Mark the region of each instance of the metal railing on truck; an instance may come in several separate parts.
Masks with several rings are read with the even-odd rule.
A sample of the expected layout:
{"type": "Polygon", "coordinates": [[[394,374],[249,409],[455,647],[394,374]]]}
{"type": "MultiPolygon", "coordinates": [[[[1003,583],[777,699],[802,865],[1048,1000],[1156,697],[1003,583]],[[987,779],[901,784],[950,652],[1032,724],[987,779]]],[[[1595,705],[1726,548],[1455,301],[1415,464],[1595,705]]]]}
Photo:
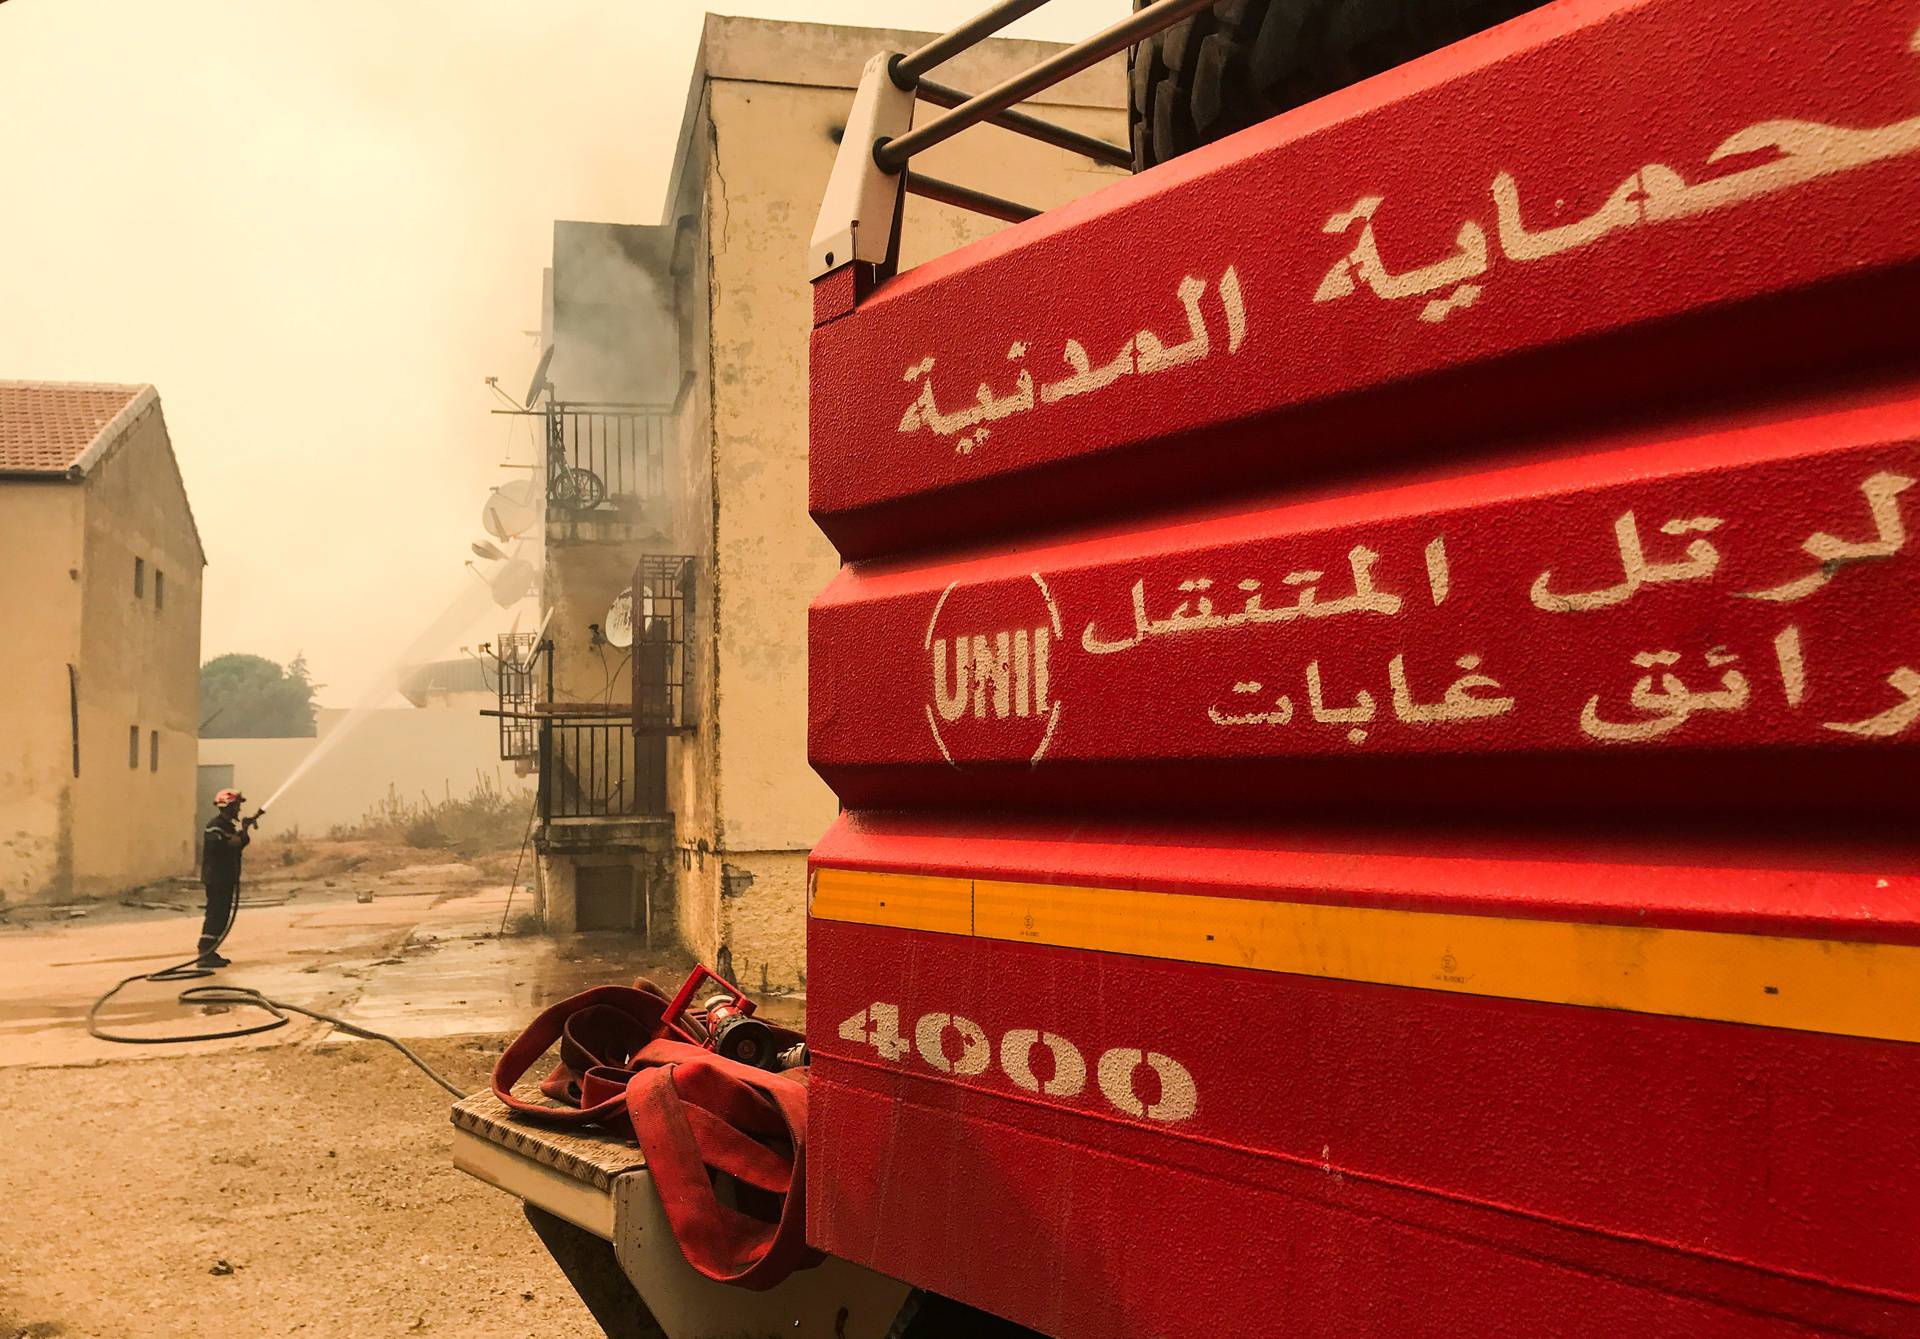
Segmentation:
{"type": "Polygon", "coordinates": [[[1016,105],[1204,9],[1212,0],[1156,0],[1102,31],[981,92],[973,94],[926,78],[926,74],[1042,6],[1047,0],[1004,0],[909,53],[881,53],[869,61],[863,72],[809,250],[809,276],[815,279],[852,261],[890,267],[896,255],[899,197],[902,192],[1010,222],[1025,221],[1041,211],[991,193],[910,170],[913,158],[973,126],[986,123],[1114,166],[1132,168],[1133,156],[1129,148],[1014,109],[1016,105]],[[916,100],[946,109],[921,126],[912,125],[916,100]]]}

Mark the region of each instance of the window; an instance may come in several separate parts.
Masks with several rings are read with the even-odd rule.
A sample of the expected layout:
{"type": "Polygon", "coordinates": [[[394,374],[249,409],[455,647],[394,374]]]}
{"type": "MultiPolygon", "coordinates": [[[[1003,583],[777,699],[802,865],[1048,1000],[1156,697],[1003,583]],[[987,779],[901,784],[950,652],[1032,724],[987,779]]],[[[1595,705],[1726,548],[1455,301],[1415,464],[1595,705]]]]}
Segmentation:
{"type": "Polygon", "coordinates": [[[149,771],[157,773],[159,764],[159,738],[157,730],[149,732],[149,771]]]}
{"type": "Polygon", "coordinates": [[[134,560],[134,593],[137,598],[144,598],[145,588],[145,560],[137,556],[134,560]]]}
{"type": "Polygon", "coordinates": [[[164,572],[156,568],[154,575],[154,595],[156,610],[164,609],[164,572]]]}
{"type": "Polygon", "coordinates": [[[129,742],[129,768],[138,769],[140,758],[140,730],[136,723],[130,727],[129,742]]]}

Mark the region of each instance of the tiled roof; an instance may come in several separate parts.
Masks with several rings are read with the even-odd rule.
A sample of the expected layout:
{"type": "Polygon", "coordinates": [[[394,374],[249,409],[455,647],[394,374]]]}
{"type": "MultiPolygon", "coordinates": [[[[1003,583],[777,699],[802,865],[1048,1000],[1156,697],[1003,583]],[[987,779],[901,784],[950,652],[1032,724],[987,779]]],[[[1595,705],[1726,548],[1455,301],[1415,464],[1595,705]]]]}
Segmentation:
{"type": "Polygon", "coordinates": [[[17,381],[0,381],[0,474],[62,474],[85,471],[95,453],[92,448],[109,444],[143,401],[152,400],[152,387],[135,385],[17,381]]]}

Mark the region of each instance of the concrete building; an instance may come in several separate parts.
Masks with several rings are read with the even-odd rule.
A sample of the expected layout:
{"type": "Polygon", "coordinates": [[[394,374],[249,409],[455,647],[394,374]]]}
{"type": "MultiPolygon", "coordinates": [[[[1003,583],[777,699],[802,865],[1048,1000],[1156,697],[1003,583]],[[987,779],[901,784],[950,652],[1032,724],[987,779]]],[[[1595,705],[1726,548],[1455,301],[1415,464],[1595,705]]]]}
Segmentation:
{"type": "MultiPolygon", "coordinates": [[[[662,222],[656,226],[560,224],[545,297],[550,438],[543,599],[553,651],[551,692],[531,686],[549,712],[610,711],[543,726],[554,791],[577,790],[581,729],[625,732],[634,701],[653,727],[597,786],[626,798],[617,814],[549,818],[539,832],[548,925],[560,930],[650,917],[754,990],[804,983],[805,855],[834,815],[834,799],[806,765],[805,608],[835,571],[835,553],[807,518],[807,353],[812,304],[804,257],[860,69],[879,50],[913,50],[927,34],[708,16],[692,79],[662,222]],[[610,655],[600,641],[611,604],[631,585],[635,651],[610,655]],[[568,423],[561,408],[611,399],[640,424],[568,423]],[[569,469],[626,476],[626,501],[577,505],[595,486],[569,469]],[[633,460],[592,456],[593,437],[644,443],[633,460]],[[573,754],[556,741],[571,730],[573,754]]],[[[998,129],[979,127],[916,160],[928,173],[1045,208],[1115,181],[1120,171],[998,129]]],[[[1044,93],[1043,113],[1078,130],[1125,142],[1124,66],[1118,58],[1044,93]]],[[[900,251],[904,267],[1005,226],[991,219],[911,198],[900,251]]],[[[940,70],[942,82],[985,88],[1059,50],[1051,44],[994,39],[940,70]]]]}
{"type": "Polygon", "coordinates": [[[404,665],[399,673],[397,691],[415,708],[449,711],[477,711],[493,708],[497,695],[496,676],[491,666],[478,657],[464,655],[456,658],[404,665]]]}
{"type": "Polygon", "coordinates": [[[205,557],[153,386],[0,381],[0,614],[8,635],[9,683],[0,697],[0,903],[104,896],[194,869],[196,749],[202,577],[205,557]]]}

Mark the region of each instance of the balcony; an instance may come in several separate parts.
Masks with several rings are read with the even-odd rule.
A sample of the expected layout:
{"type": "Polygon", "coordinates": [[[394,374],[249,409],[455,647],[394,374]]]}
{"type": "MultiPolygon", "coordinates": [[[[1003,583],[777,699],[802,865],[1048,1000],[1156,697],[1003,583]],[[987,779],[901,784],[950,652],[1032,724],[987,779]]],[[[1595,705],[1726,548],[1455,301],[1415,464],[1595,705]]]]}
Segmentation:
{"type": "Polygon", "coordinates": [[[631,654],[634,730],[642,736],[689,733],[698,728],[688,696],[689,638],[695,586],[694,558],[690,555],[646,554],[639,558],[631,581],[633,634],[631,654]]]}
{"type": "MultiPolygon", "coordinates": [[[[502,761],[531,764],[539,755],[537,723],[534,717],[536,660],[548,648],[537,644],[534,633],[506,632],[497,637],[496,676],[499,736],[499,755],[502,761]]],[[[550,668],[548,690],[551,696],[550,668]]]]}
{"type": "Polygon", "coordinates": [[[671,520],[666,485],[668,444],[675,427],[671,409],[658,406],[554,402],[545,407],[547,527],[550,538],[589,540],[632,540],[648,534],[665,535],[671,520]]]}
{"type": "Polygon", "coordinates": [[[628,708],[620,707],[621,716],[555,714],[539,720],[540,779],[539,798],[541,822],[666,817],[665,738],[635,736],[628,708]]]}

